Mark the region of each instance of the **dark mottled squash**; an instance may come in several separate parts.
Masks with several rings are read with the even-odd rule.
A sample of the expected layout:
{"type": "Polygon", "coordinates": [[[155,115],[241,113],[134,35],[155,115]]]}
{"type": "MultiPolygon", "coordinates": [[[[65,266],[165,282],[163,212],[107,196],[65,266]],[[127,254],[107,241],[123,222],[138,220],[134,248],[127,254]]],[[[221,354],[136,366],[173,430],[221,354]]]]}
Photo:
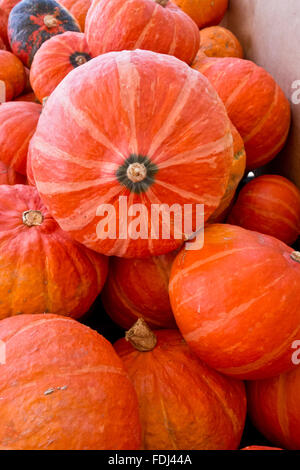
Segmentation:
{"type": "Polygon", "coordinates": [[[80,27],[76,20],[67,10],[54,0],[23,0],[12,9],[9,16],[8,27],[8,36],[11,48],[15,55],[20,58],[25,65],[30,67],[34,56],[37,51],[43,43],[54,35],[61,34],[67,31],[75,31],[80,32],[80,27]]]}

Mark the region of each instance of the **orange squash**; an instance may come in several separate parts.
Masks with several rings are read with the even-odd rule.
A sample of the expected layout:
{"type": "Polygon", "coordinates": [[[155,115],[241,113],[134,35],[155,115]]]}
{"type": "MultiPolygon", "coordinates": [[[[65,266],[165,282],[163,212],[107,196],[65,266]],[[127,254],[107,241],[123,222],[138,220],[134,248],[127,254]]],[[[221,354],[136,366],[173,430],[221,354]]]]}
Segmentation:
{"type": "Polygon", "coordinates": [[[137,393],[139,403],[143,440],[143,449],[158,450],[197,450],[238,449],[244,426],[246,411],[246,400],[244,386],[242,382],[227,378],[209,368],[192,353],[177,330],[160,330],[152,332],[141,318],[126,335],[127,342],[124,338],[116,342],[114,346],[117,352],[123,361],[137,393]]]}
{"type": "Polygon", "coordinates": [[[196,250],[182,249],[173,263],[169,287],[170,300],[176,322],[186,341],[199,357],[210,366],[223,373],[236,378],[252,380],[274,376],[292,368],[291,355],[291,345],[300,335],[300,300],[299,296],[300,270],[300,254],[273,237],[246,230],[236,226],[216,224],[207,226],[204,235],[204,245],[202,249],[196,250]]]}
{"type": "Polygon", "coordinates": [[[229,30],[223,27],[219,26],[212,26],[207,28],[200,30],[200,51],[204,53],[207,57],[232,57],[243,58],[243,50],[241,45],[236,36],[229,30]]]}
{"type": "Polygon", "coordinates": [[[200,29],[211,26],[219,24],[224,16],[226,11],[228,7],[228,0],[174,0],[174,4],[175,3],[186,13],[192,18],[200,29]]]}
{"type": "Polygon", "coordinates": [[[23,65],[21,61],[15,56],[11,52],[0,50],[0,82],[3,81],[5,86],[6,93],[6,102],[11,100],[22,93],[26,85],[26,73],[23,65]]]}
{"type": "Polygon", "coordinates": [[[110,343],[95,331],[71,319],[50,314],[38,315],[22,315],[4,320],[0,322],[0,339],[6,346],[6,363],[1,365],[0,384],[1,399],[0,416],[0,450],[135,450],[140,448],[141,434],[136,394],[121,362],[110,343]]]}
{"type": "Polygon", "coordinates": [[[223,222],[227,215],[234,198],[236,190],[240,182],[244,175],[246,166],[246,155],[245,150],[244,143],[240,135],[235,127],[231,124],[234,147],[234,157],[233,162],[231,168],[231,172],[228,184],[224,195],[221,201],[219,206],[209,219],[209,223],[216,223],[223,222]]]}
{"type": "Polygon", "coordinates": [[[71,32],[67,32],[60,35],[53,36],[42,45],[35,55],[30,70],[30,82],[35,94],[40,102],[46,97],[50,95],[56,87],[69,72],[91,59],[85,37],[83,33],[71,32]]]}
{"type": "Polygon", "coordinates": [[[41,113],[42,107],[40,104],[29,102],[16,101],[14,102],[3,103],[0,107],[0,160],[19,173],[26,175],[26,162],[29,143],[35,131],[41,113]]]}
{"type": "Polygon", "coordinates": [[[82,32],[84,32],[85,26],[85,21],[88,10],[89,9],[92,2],[92,0],[60,0],[59,3],[63,5],[75,18],[78,22],[82,32]]]}
{"type": "Polygon", "coordinates": [[[247,157],[247,169],[251,170],[262,166],[269,162],[278,154],[285,144],[289,131],[291,118],[290,105],[282,90],[268,72],[250,61],[236,58],[211,58],[201,56],[192,67],[204,74],[210,81],[217,91],[225,106],[231,120],[243,138],[247,157]]]}
{"type": "Polygon", "coordinates": [[[160,328],[171,328],[176,326],[169,300],[168,287],[170,271],[177,252],[172,252],[165,255],[143,259],[134,259],[118,258],[112,257],[110,260],[108,277],[101,296],[104,307],[106,311],[113,320],[116,323],[124,328],[130,328],[135,321],[140,317],[144,318],[151,327],[160,328]]]}
{"type": "Polygon", "coordinates": [[[170,0],[132,0],[124,4],[124,0],[111,0],[107,3],[100,0],[94,0],[87,14],[85,33],[89,48],[94,57],[107,52],[124,50],[143,49],[164,54],[172,55],[189,64],[193,62],[199,48],[200,41],[198,28],[194,22],[170,0]]]}
{"type": "Polygon", "coordinates": [[[74,239],[103,254],[131,258],[141,258],[168,253],[181,246],[184,237],[190,236],[194,230],[203,226],[203,221],[196,217],[197,203],[205,206],[205,221],[218,206],[225,192],[233,159],[233,146],[230,124],[226,111],[216,92],[205,77],[174,57],[143,50],[103,54],[67,75],[50,96],[44,108],[30,147],[33,176],[42,198],[63,230],[71,234],[74,239]],[[183,213],[186,204],[191,204],[190,227],[173,220],[165,222],[168,213],[165,207],[174,209],[174,204],[179,212],[183,213]],[[149,224],[142,223],[144,231],[140,236],[129,231],[136,219],[130,212],[134,204],[142,204],[143,222],[148,218],[149,224]],[[108,207],[116,228],[112,230],[102,210],[108,207]],[[156,225],[150,223],[154,208],[161,210],[156,225]],[[169,234],[163,235],[163,227],[171,230],[169,234]],[[124,200],[128,208],[122,209],[124,200]],[[166,78],[169,86],[166,91],[166,78]]]}
{"type": "Polygon", "coordinates": [[[41,201],[37,191],[34,187],[21,185],[0,185],[0,287],[0,319],[23,313],[28,314],[43,312],[52,312],[77,318],[86,313],[102,289],[107,275],[107,258],[89,250],[70,239],[58,226],[41,201]]]}
{"type": "Polygon", "coordinates": [[[229,223],[243,227],[247,229],[267,234],[275,237],[290,245],[294,244],[300,233],[300,191],[290,180],[278,175],[262,175],[252,180],[242,188],[237,200],[230,213],[228,220],[229,223]]]}
{"type": "MultiPolygon", "coordinates": [[[[258,430],[274,444],[286,449],[295,450],[300,450],[300,406],[299,402],[300,384],[300,370],[298,365],[294,370],[266,380],[249,382],[247,385],[247,390],[249,402],[249,412],[251,419],[258,430]]],[[[297,352],[291,348],[290,353],[291,362],[292,360],[292,354],[297,352]]]]}

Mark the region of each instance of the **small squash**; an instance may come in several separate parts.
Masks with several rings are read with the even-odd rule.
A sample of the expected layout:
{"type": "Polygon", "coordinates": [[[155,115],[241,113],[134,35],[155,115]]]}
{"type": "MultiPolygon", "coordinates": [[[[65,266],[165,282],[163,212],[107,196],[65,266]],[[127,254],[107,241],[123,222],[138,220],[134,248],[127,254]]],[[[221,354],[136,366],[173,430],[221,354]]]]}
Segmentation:
{"type": "Polygon", "coordinates": [[[93,0],[59,0],[59,3],[65,7],[75,18],[78,22],[82,31],[84,32],[85,26],[85,21],[87,13],[91,5],[92,1],[93,0]]]}
{"type": "Polygon", "coordinates": [[[219,450],[238,449],[244,426],[246,411],[246,397],[243,383],[223,376],[214,371],[199,360],[189,348],[177,330],[160,330],[152,332],[143,320],[139,319],[132,329],[127,332],[126,339],[121,339],[114,344],[115,349],[123,361],[137,393],[139,405],[143,439],[143,449],[150,450],[219,450]]]}
{"type": "Polygon", "coordinates": [[[198,28],[195,23],[170,0],[133,0],[129,2],[122,0],[111,0],[107,3],[100,0],[94,0],[87,14],[85,32],[89,48],[94,57],[107,52],[138,49],[145,49],[160,53],[172,55],[189,64],[193,62],[199,48],[200,41],[198,28]]]}
{"type": "Polygon", "coordinates": [[[85,63],[91,59],[85,37],[83,33],[67,32],[60,35],[55,36],[43,43],[35,55],[30,71],[30,82],[35,94],[40,102],[46,97],[50,95],[55,88],[68,73],[75,68],[85,63]]]}
{"type": "Polygon", "coordinates": [[[139,450],[141,441],[141,431],[136,394],[122,363],[109,342],[95,331],[71,319],[49,314],[36,315],[22,315],[4,320],[0,322],[0,336],[1,344],[5,344],[6,360],[1,366],[0,383],[1,396],[0,419],[0,450],[139,450]]]}
{"type": "Polygon", "coordinates": [[[207,57],[232,57],[243,58],[243,50],[241,45],[236,36],[229,30],[223,27],[219,26],[212,26],[207,28],[200,30],[200,51],[204,53],[207,57]]]}
{"type": "Polygon", "coordinates": [[[177,325],[187,342],[197,355],[211,367],[229,376],[250,380],[261,379],[277,375],[294,367],[291,360],[291,347],[294,340],[300,337],[300,300],[299,296],[300,274],[300,254],[273,237],[246,230],[236,226],[216,224],[207,226],[204,235],[204,247],[199,250],[188,250],[183,248],[177,256],[172,266],[169,288],[171,304],[177,325]]]}
{"type": "Polygon", "coordinates": [[[106,311],[113,320],[116,323],[124,328],[130,328],[136,320],[140,317],[144,318],[151,327],[158,328],[173,328],[176,326],[170,304],[168,289],[169,278],[171,267],[177,252],[172,252],[165,255],[143,259],[131,259],[110,257],[109,272],[107,280],[101,296],[104,307],[106,311]]]}
{"type": "Polygon", "coordinates": [[[174,0],[174,3],[178,5],[183,11],[191,17],[200,29],[204,28],[208,26],[218,25],[223,18],[228,7],[228,0],[174,0]]]}
{"type": "Polygon", "coordinates": [[[54,35],[61,34],[66,31],[75,31],[80,32],[80,28],[74,17],[61,5],[54,0],[22,0],[10,12],[8,23],[8,36],[11,48],[14,54],[28,67],[30,67],[34,56],[37,51],[43,43],[54,35]]]}
{"type": "Polygon", "coordinates": [[[12,102],[4,103],[0,106],[0,160],[10,167],[21,174],[26,175],[26,162],[29,143],[34,133],[42,110],[42,106],[36,103],[21,101],[16,101],[12,102]]]}
{"type": "Polygon", "coordinates": [[[24,89],[26,85],[26,73],[24,67],[22,63],[15,55],[8,51],[0,50],[0,85],[2,81],[5,94],[6,101],[9,101],[21,94],[24,89]]]}
{"type": "Polygon", "coordinates": [[[107,258],[89,250],[70,239],[58,226],[41,201],[37,191],[34,187],[21,185],[0,185],[0,299],[0,319],[21,313],[30,314],[41,312],[52,312],[77,318],[86,313],[102,289],[107,275],[107,258]]]}
{"type": "Polygon", "coordinates": [[[247,157],[247,170],[255,169],[264,165],[270,161],[278,154],[285,144],[289,131],[291,119],[290,105],[282,90],[268,72],[251,61],[235,58],[201,58],[193,64],[193,68],[204,74],[210,81],[217,91],[225,106],[231,120],[243,138],[247,157]]]}
{"type": "Polygon", "coordinates": [[[262,175],[252,180],[244,186],[239,194],[238,198],[229,215],[228,222],[245,228],[273,236],[281,240],[291,246],[297,239],[300,233],[300,191],[290,180],[278,175],[262,175]]]}

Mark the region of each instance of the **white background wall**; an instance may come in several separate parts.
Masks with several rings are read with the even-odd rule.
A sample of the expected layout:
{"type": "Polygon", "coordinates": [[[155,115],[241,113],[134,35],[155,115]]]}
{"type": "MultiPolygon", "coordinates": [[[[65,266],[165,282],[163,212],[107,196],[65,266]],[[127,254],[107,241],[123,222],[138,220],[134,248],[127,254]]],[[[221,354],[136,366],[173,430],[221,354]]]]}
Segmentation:
{"type": "Polygon", "coordinates": [[[297,183],[300,189],[300,0],[231,0],[227,15],[222,24],[232,30],[240,40],[245,50],[246,58],[253,60],[271,73],[283,89],[286,95],[291,102],[293,118],[293,125],[287,146],[272,166],[273,171],[278,170],[297,183]],[[298,98],[299,104],[293,103],[292,99],[298,98]],[[291,87],[298,85],[299,92],[291,87]],[[299,80],[298,84],[294,83],[299,80]]]}

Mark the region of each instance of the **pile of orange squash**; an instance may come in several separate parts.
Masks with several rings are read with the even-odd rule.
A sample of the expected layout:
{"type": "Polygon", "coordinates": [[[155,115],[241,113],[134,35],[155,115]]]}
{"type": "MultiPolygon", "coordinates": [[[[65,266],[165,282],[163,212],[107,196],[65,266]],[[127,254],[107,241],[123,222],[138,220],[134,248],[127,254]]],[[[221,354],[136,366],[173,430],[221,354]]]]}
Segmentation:
{"type": "Polygon", "coordinates": [[[300,371],[300,253],[296,245],[300,232],[300,190],[284,176],[265,174],[263,167],[278,155],[287,141],[291,123],[290,103],[273,77],[264,69],[244,58],[243,46],[231,31],[219,25],[228,9],[228,0],[0,0],[0,433],[0,450],[173,450],[300,449],[300,371]],[[179,227],[174,212],[188,209],[188,223],[179,227]],[[197,207],[204,208],[200,218],[197,207]]]}

